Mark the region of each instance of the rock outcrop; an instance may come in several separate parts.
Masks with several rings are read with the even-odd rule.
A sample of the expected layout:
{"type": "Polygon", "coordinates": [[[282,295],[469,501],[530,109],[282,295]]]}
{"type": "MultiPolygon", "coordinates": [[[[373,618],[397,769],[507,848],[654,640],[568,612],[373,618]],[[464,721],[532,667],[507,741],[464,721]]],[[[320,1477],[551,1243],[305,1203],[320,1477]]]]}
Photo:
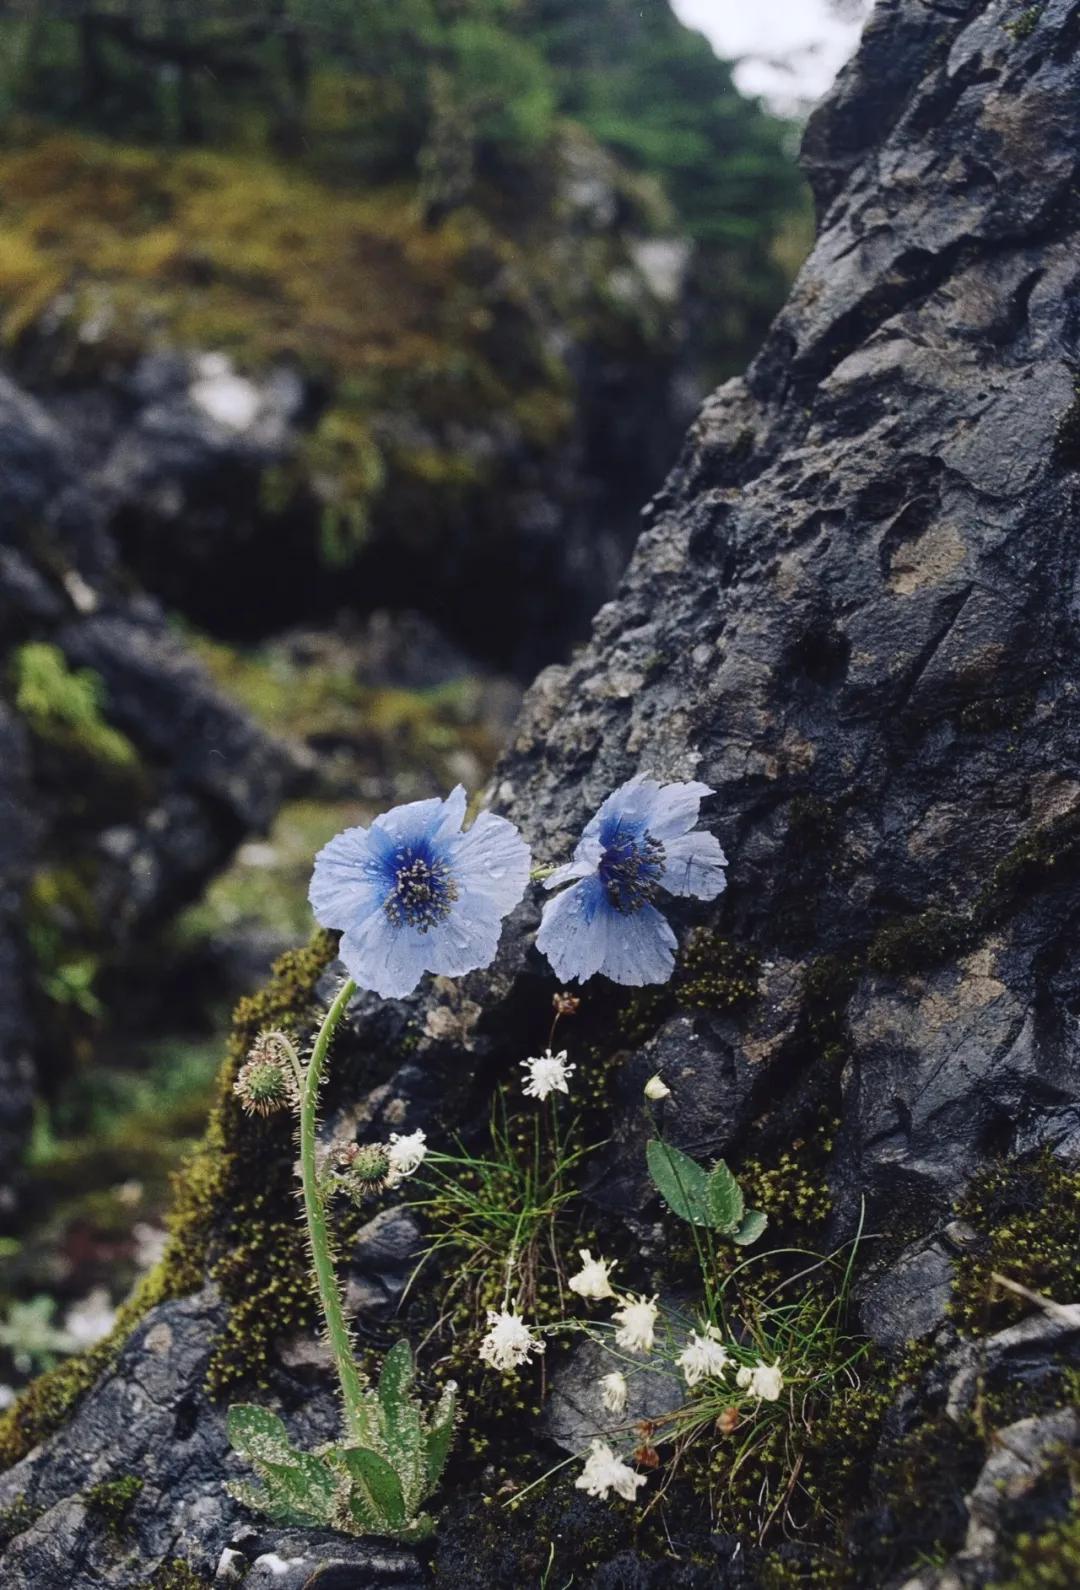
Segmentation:
{"type": "MultiPolygon", "coordinates": [[[[28,1124],[34,1059],[35,953],[39,972],[53,972],[66,953],[109,956],[117,966],[139,936],[198,893],[247,833],[266,830],[292,774],[291,758],[216,690],[180,641],[157,603],[132,587],[107,528],[108,499],[90,484],[68,433],[11,380],[0,376],[0,627],[5,664],[0,699],[0,809],[4,813],[0,846],[0,1005],[0,1200],[12,1200],[20,1140],[28,1124]],[[33,872],[36,896],[25,896],[33,872]]],[[[52,1065],[62,1063],[54,1040],[52,1065]]]]}
{"type": "MultiPolygon", "coordinates": [[[[500,1477],[463,1458],[450,1472],[442,1533],[432,1557],[377,1565],[371,1546],[297,1547],[299,1584],[354,1553],[353,1583],[484,1584],[575,1580],[597,1586],[819,1582],[942,1590],[1025,1580],[1029,1563],[1076,1564],[1069,1478],[1078,1433],[1069,1405],[1079,1341],[1069,1320],[994,1292],[994,1270],[1040,1294],[1076,1283],[1080,1102],[1078,610],[1080,163],[1080,7],[1060,0],[1020,13],[1004,0],[881,0],[862,55],[814,119],[806,142],[823,212],[819,240],[756,362],[709,399],[649,517],[629,571],[580,656],[536,680],[492,791],[494,805],[521,823],[540,861],[563,857],[598,800],[635,771],[704,779],[716,790],[706,818],[731,856],[729,887],[716,908],[686,907],[679,979],[655,1001],[620,1002],[590,987],[580,1018],[611,1083],[603,1105],[608,1160],[591,1193],[611,1244],[628,1223],[642,1284],[655,1290],[676,1260],[657,1239],[637,1150],[639,1086],[659,1062],[675,1084],[671,1136],[790,1189],[772,1205],[776,1232],[803,1218],[803,1185],[824,1184],[823,1247],[852,1238],[863,1206],[875,1241],[859,1250],[855,1292],[880,1350],[863,1363],[859,1422],[823,1433],[820,1507],[801,1520],[802,1543],[678,1514],[656,1561],[620,1518],[565,1486],[550,1507],[498,1525],[500,1477]],[[707,975],[692,968],[695,924],[724,935],[707,975]]],[[[266,1240],[240,1198],[254,1170],[286,1209],[292,1164],[289,1134],[244,1124],[226,1102],[218,1116],[209,1196],[182,1216],[169,1290],[65,1415],[42,1392],[7,1424],[11,1457],[40,1441],[0,1481],[0,1506],[16,1509],[3,1569],[15,1583],[138,1586],[176,1557],[207,1583],[227,1550],[251,1563],[251,1521],[221,1495],[230,1466],[197,1321],[224,1307],[254,1341],[261,1270],[245,1251],[239,1287],[221,1252],[266,1240]],[[78,1498],[86,1483],[146,1474],[125,1550],[104,1557],[101,1528],[78,1498]]],[[[539,900],[528,899],[511,920],[495,968],[401,1006],[357,999],[337,1048],[328,1119],[377,1131],[397,1122],[469,1129],[534,1040],[552,985],[532,945],[539,900]]],[[[327,1378],[291,1346],[263,1380],[301,1436],[324,1416],[327,1378]]],[[[303,998],[325,950],[284,971],[272,999],[303,998]]],[[[540,1436],[515,1412],[501,1451],[528,1457],[540,1436]]]]}

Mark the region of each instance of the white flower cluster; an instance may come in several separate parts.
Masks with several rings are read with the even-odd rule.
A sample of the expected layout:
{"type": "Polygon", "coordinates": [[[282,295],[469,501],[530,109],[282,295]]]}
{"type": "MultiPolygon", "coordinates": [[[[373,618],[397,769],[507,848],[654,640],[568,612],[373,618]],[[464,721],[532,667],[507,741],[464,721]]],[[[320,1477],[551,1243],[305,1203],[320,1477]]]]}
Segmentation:
{"type": "Polygon", "coordinates": [[[389,1165],[386,1180],[387,1186],[393,1186],[416,1171],[426,1157],[426,1135],[423,1130],[419,1129],[404,1136],[391,1132],[387,1150],[389,1165]]]}
{"type": "Polygon", "coordinates": [[[549,1047],[543,1056],[526,1059],[519,1064],[529,1073],[522,1089],[524,1095],[543,1101],[553,1092],[569,1093],[568,1081],[577,1066],[568,1062],[568,1053],[565,1049],[555,1056],[549,1047]]]}
{"type": "Polygon", "coordinates": [[[504,1308],[500,1311],[489,1310],[487,1317],[489,1328],[480,1345],[479,1355],[482,1360],[501,1372],[506,1372],[529,1361],[533,1353],[544,1353],[545,1344],[515,1311],[504,1308]]]}
{"type": "Polygon", "coordinates": [[[580,1249],[579,1254],[582,1261],[582,1268],[578,1273],[569,1278],[568,1285],[570,1290],[583,1298],[601,1300],[616,1296],[609,1281],[609,1270],[614,1267],[602,1258],[593,1259],[589,1249],[580,1249]]]}
{"type": "Polygon", "coordinates": [[[646,1483],[646,1477],[638,1474],[616,1455],[608,1444],[599,1438],[592,1438],[590,1451],[581,1474],[575,1481],[575,1486],[593,1496],[606,1500],[611,1490],[626,1500],[634,1500],[637,1489],[646,1483]]]}
{"type": "Polygon", "coordinates": [[[720,1377],[731,1361],[722,1341],[720,1333],[716,1326],[708,1323],[702,1333],[691,1330],[687,1345],[675,1361],[682,1370],[688,1387],[692,1387],[703,1379],[720,1377]]]}

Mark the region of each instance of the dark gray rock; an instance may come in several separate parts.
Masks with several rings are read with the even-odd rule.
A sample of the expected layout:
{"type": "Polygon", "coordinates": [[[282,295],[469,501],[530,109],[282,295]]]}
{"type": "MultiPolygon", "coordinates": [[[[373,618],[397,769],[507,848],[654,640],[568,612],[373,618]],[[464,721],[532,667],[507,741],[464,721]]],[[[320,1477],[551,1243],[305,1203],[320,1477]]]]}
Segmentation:
{"type": "Polygon", "coordinates": [[[953,1260],[939,1242],[920,1243],[904,1251],[866,1290],[860,1300],[859,1317],[864,1330],[882,1347],[896,1349],[921,1339],[937,1329],[943,1322],[950,1299],[953,1279],[953,1260]]]}
{"type": "MultiPolygon", "coordinates": [[[[1077,1358],[1076,1328],[1040,1314],[984,1342],[964,1342],[940,1317],[949,1257],[966,1239],[949,1206],[988,1159],[1041,1147],[1075,1160],[1080,1106],[1076,932],[1080,917],[1080,735],[1078,566],[1080,170],[1080,12],[1073,0],[1050,0],[1013,32],[997,0],[928,4],[899,0],[881,7],[861,59],[817,118],[810,143],[826,212],[820,237],[756,362],[705,403],[676,469],[652,505],[630,569],[578,656],[535,681],[490,797],[523,826],[539,861],[562,859],[602,797],[635,772],[704,779],[715,791],[705,815],[731,857],[728,892],[713,907],[671,906],[680,935],[701,921],[754,950],[767,970],[757,1005],[743,1016],[662,1011],[623,1054],[609,1180],[596,1202],[641,1245],[640,1085],[658,1067],[673,1090],[662,1119],[683,1145],[734,1159],[828,1131],[835,1240],[853,1236],[865,1198],[868,1226],[895,1241],[900,1257],[880,1264],[866,1318],[882,1337],[933,1332],[933,1363],[890,1415],[889,1440],[933,1422],[964,1428],[984,1374],[1034,1403],[1077,1358]],[[823,956],[837,973],[828,998],[813,992],[823,956]]],[[[338,1042],[327,1119],[360,1130],[474,1127],[549,1015],[552,984],[532,946],[539,900],[532,896],[511,918],[493,969],[385,1006],[360,997],[338,1042]]],[[[978,1559],[973,1584],[998,1570],[1013,1523],[975,1469],[958,1491],[978,1559]]],[[[79,1483],[65,1463],[83,1409],[30,1462],[55,1506],[70,1506],[79,1483]]],[[[1023,1484],[1051,1438],[1076,1442],[1073,1425],[1003,1422],[1023,1484]]],[[[599,1583],[656,1585],[669,1569],[613,1550],[599,1583]]],[[[716,1547],[720,1582],[753,1584],[752,1540],[716,1547]]],[[[476,1576],[468,1495],[449,1503],[446,1529],[470,1546],[448,1556],[476,1576]]],[[[602,990],[585,991],[610,1050],[622,1009],[602,990]]],[[[72,1590],[96,1583],[79,1565],[91,1547],[81,1526],[71,1531],[72,1590]]],[[[221,1517],[198,1536],[207,1559],[235,1542],[221,1517]]],[[[503,1532],[491,1548],[505,1582],[515,1582],[514,1537],[503,1532]]],[[[880,1540],[889,1508],[868,1497],[863,1542],[880,1540]]],[[[137,1387],[142,1353],[137,1333],[115,1378],[137,1387]]],[[[174,1532],[189,1500],[179,1479],[161,1507],[174,1532]]],[[[221,1468],[190,1480],[213,1517],[221,1468]]],[[[195,1405],[211,1446],[218,1412],[195,1405]]],[[[537,1432],[521,1419],[521,1450],[532,1454],[537,1432]]]]}
{"type": "Polygon", "coordinates": [[[598,1341],[587,1340],[578,1344],[556,1367],[552,1376],[550,1394],[539,1424],[540,1432],[567,1452],[578,1454],[587,1451],[592,1437],[607,1439],[615,1448],[628,1451],[640,1443],[633,1433],[634,1424],[644,1419],[658,1420],[682,1404],[684,1388],[676,1374],[645,1361],[629,1363],[625,1354],[612,1354],[598,1341]],[[627,1383],[627,1407],[620,1415],[604,1409],[599,1379],[615,1370],[623,1372],[627,1383]]]}

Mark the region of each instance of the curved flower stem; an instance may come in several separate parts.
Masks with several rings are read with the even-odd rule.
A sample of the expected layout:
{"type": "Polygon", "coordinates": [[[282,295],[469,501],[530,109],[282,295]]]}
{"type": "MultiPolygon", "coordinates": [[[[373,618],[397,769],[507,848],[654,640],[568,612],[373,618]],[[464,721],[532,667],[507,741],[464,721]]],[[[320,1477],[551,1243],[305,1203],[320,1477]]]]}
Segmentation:
{"type": "Polygon", "coordinates": [[[300,1114],[300,1153],[304,1209],[310,1245],[313,1272],[326,1325],[327,1334],[339,1380],[348,1434],[362,1439],[367,1431],[363,1397],[364,1383],[356,1363],[335,1269],[323,1192],[320,1188],[316,1155],[316,1125],[318,1096],[330,1043],[339,1022],[357,984],[350,979],[344,983],[328,1011],[317,1036],[304,1080],[300,1114]]]}

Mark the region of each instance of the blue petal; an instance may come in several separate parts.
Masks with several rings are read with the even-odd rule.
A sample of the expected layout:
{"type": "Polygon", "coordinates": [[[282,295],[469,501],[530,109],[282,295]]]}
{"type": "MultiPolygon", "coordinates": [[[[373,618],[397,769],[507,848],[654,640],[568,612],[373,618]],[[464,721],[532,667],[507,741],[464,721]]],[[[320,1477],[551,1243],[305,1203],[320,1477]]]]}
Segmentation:
{"type": "Polygon", "coordinates": [[[710,786],[699,782],[677,782],[658,787],[652,798],[650,811],[646,823],[649,833],[666,846],[669,841],[689,832],[698,822],[700,803],[703,798],[714,793],[710,786]]]}
{"type": "Polygon", "coordinates": [[[623,831],[647,829],[650,834],[662,842],[688,831],[697,823],[701,798],[714,792],[709,786],[698,782],[677,782],[665,784],[644,775],[637,775],[610,794],[583,831],[583,837],[599,837],[602,830],[619,826],[623,831]]]}
{"type": "Polygon", "coordinates": [[[693,896],[704,899],[715,899],[726,887],[725,867],[728,863],[719,842],[713,834],[698,830],[667,841],[664,845],[665,867],[660,879],[663,888],[674,895],[693,896]]]}
{"type": "Polygon", "coordinates": [[[371,829],[383,835],[396,846],[405,843],[438,842],[452,832],[459,831],[465,810],[466,798],[463,786],[458,785],[446,800],[438,797],[399,805],[375,818],[371,829]]]}
{"type": "Polygon", "coordinates": [[[502,911],[486,895],[464,894],[455,903],[447,920],[426,935],[431,942],[427,969],[439,975],[455,977],[491,964],[497,951],[502,925],[502,911]]]}
{"type": "Polygon", "coordinates": [[[603,854],[603,848],[598,839],[590,837],[580,839],[571,861],[555,869],[545,881],[545,889],[550,890],[574,879],[584,878],[597,871],[603,854]]]}
{"type": "Polygon", "coordinates": [[[326,928],[344,929],[380,905],[389,884],[382,865],[382,846],[364,827],[353,827],[335,836],[316,854],[309,892],[309,900],[317,921],[326,928]]]}
{"type": "Polygon", "coordinates": [[[608,919],[604,956],[598,971],[615,982],[629,987],[666,982],[672,975],[677,940],[666,918],[651,905],[646,904],[635,912],[623,914],[614,911],[608,919]]]}
{"type": "Polygon", "coordinates": [[[531,863],[530,851],[517,828],[507,819],[482,811],[468,830],[449,839],[446,845],[446,856],[463,899],[479,896],[490,902],[500,917],[512,910],[521,899],[529,879],[531,863]]]}
{"type": "Polygon", "coordinates": [[[362,987],[370,989],[383,998],[400,998],[412,992],[429,966],[432,935],[410,927],[395,928],[380,910],[343,934],[339,948],[339,954],[351,977],[362,987]]]}
{"type": "Polygon", "coordinates": [[[606,952],[608,923],[615,914],[607,901],[598,878],[593,876],[576,883],[546,903],[536,941],[537,946],[548,959],[560,982],[585,981],[599,971],[606,952]]]}

